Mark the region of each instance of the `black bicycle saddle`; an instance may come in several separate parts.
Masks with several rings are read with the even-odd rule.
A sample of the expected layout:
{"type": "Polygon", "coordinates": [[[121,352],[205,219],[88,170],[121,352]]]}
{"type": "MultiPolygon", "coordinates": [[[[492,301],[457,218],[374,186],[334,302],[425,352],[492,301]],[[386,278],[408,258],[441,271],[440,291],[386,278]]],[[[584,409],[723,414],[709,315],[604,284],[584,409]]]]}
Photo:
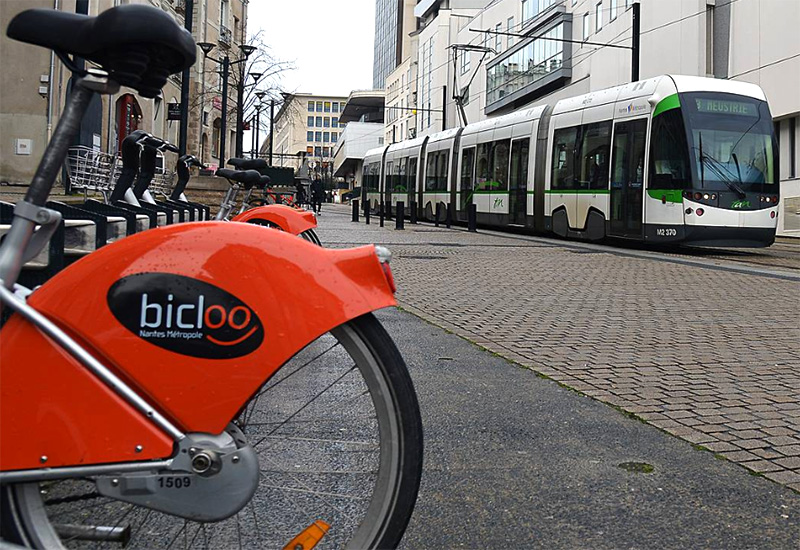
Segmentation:
{"type": "Polygon", "coordinates": [[[261,177],[260,173],[254,170],[245,170],[241,171],[221,168],[216,171],[217,176],[226,178],[226,179],[237,182],[242,183],[246,190],[259,183],[261,177]]]}
{"type": "Polygon", "coordinates": [[[267,168],[267,162],[263,159],[254,159],[234,158],[230,158],[226,163],[233,166],[238,170],[261,170],[267,168]]]}
{"type": "Polygon", "coordinates": [[[170,74],[180,72],[192,65],[196,59],[196,45],[190,33],[181,27],[165,12],[154,7],[140,4],[128,4],[109,9],[96,16],[89,16],[48,9],[32,9],[21,12],[12,19],[7,28],[9,38],[53,49],[62,54],[71,54],[96,62],[118,83],[136,89],[143,97],[157,97],[170,74]]]}

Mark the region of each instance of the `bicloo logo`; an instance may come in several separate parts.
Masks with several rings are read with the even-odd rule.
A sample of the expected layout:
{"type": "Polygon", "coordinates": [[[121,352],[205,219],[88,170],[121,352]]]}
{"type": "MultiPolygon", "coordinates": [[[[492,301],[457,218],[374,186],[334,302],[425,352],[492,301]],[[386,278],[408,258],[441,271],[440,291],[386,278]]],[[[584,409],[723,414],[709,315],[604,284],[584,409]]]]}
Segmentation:
{"type": "Polygon", "coordinates": [[[120,323],[140,338],[159,347],[181,354],[199,358],[226,359],[247,355],[257,349],[263,341],[264,331],[261,321],[249,306],[225,290],[200,280],[179,275],[163,273],[140,273],[119,279],[110,288],[106,298],[110,309],[120,323]]]}

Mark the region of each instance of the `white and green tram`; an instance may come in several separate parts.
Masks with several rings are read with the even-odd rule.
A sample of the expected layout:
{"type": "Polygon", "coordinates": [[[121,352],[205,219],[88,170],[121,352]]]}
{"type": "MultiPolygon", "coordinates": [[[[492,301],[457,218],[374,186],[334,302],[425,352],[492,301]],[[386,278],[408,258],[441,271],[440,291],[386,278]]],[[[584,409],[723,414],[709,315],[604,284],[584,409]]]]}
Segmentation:
{"type": "Polygon", "coordinates": [[[771,117],[764,93],[756,84],[694,77],[666,75],[543,105],[370,151],[365,158],[364,172],[365,192],[372,208],[404,201],[407,210],[414,203],[420,217],[430,220],[439,212],[441,218],[449,207],[453,221],[466,221],[469,209],[474,208],[478,224],[495,227],[515,226],[576,239],[597,240],[612,237],[659,243],[683,243],[698,246],[769,246],[775,239],[779,198],[778,151],[771,117]]]}

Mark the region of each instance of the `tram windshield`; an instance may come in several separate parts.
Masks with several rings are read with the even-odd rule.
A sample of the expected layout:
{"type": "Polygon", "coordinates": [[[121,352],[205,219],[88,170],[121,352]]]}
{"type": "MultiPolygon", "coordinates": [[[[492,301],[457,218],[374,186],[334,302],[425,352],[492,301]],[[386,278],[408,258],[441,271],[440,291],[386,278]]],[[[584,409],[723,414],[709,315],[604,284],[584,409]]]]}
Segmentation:
{"type": "Polygon", "coordinates": [[[766,102],[749,97],[722,93],[685,93],[680,95],[681,107],[686,126],[693,183],[695,188],[722,190],[731,190],[741,194],[748,191],[762,191],[777,192],[778,180],[776,153],[777,149],[771,116],[766,102]]]}

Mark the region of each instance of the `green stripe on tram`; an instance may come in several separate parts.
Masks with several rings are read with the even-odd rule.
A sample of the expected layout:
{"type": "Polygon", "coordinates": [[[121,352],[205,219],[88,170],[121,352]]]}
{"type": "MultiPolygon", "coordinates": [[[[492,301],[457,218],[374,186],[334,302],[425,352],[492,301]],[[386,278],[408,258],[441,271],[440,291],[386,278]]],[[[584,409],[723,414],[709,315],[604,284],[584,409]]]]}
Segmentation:
{"type": "Polygon", "coordinates": [[[586,190],[582,189],[578,190],[574,189],[549,189],[545,190],[545,194],[610,194],[610,189],[604,189],[586,190]]]}
{"type": "Polygon", "coordinates": [[[677,190],[669,189],[665,190],[653,189],[648,189],[647,191],[649,196],[654,199],[659,200],[664,200],[670,203],[682,203],[683,199],[682,192],[681,190],[677,190]]]}
{"type": "Polygon", "coordinates": [[[678,94],[676,93],[665,98],[658,103],[653,113],[653,117],[655,117],[662,113],[676,108],[680,108],[680,102],[678,94]]]}

